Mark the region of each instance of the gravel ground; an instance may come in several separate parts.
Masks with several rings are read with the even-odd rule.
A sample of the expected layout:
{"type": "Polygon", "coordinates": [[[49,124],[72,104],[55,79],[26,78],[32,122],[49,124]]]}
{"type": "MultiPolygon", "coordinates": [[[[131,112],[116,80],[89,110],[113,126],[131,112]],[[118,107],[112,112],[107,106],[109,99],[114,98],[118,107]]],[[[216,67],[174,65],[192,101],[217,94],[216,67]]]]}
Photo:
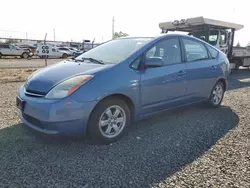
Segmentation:
{"type": "Polygon", "coordinates": [[[242,70],[231,75],[229,89],[226,93],[222,107],[217,109],[210,109],[199,106],[185,108],[162,114],[136,123],[129,128],[128,134],[119,142],[103,146],[92,145],[86,138],[72,138],[52,137],[38,134],[21,125],[17,117],[17,111],[15,107],[15,94],[22,83],[9,83],[1,84],[0,93],[0,145],[0,187],[56,187],[60,188],[79,187],[85,188],[90,187],[158,187],[162,188],[169,187],[250,187],[250,109],[249,105],[250,99],[250,70],[242,70]]]}
{"type": "Polygon", "coordinates": [[[0,83],[18,82],[22,82],[26,81],[29,75],[33,72],[37,70],[38,69],[32,68],[27,68],[29,69],[25,68],[27,69],[0,69],[0,83]]]}

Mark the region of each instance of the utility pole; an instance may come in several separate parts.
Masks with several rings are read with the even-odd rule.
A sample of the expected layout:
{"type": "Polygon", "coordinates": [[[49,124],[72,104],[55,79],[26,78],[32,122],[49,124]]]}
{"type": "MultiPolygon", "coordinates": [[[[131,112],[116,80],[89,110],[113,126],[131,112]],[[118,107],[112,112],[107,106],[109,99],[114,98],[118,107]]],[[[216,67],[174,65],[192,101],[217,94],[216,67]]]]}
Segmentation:
{"type": "Polygon", "coordinates": [[[114,17],[113,15],[112,24],[112,39],[114,39],[114,20],[115,22],[114,17]]]}
{"type": "Polygon", "coordinates": [[[53,29],[54,37],[54,42],[55,40],[55,29],[53,29]]]}
{"type": "MultiPolygon", "coordinates": [[[[44,45],[46,45],[47,32],[45,35],[44,41],[44,45]]],[[[45,55],[45,66],[47,66],[47,55],[45,55]]]]}
{"type": "Polygon", "coordinates": [[[26,39],[28,39],[28,33],[26,31],[26,39]]]}

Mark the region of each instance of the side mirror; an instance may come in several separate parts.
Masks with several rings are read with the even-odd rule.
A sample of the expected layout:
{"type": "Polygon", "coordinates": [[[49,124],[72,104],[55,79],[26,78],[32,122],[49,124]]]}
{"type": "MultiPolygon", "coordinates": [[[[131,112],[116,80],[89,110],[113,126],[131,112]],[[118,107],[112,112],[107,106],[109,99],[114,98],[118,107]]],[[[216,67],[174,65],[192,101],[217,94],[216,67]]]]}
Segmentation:
{"type": "Polygon", "coordinates": [[[146,58],[144,66],[146,68],[150,68],[161,67],[163,64],[163,60],[160,58],[154,57],[152,58],[146,58]]]}

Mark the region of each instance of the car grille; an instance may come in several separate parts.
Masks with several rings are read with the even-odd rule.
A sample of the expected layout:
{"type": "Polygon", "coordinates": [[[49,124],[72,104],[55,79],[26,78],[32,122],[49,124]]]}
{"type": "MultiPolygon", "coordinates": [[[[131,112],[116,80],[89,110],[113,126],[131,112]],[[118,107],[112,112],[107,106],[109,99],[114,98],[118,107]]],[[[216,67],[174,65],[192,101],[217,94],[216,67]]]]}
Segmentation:
{"type": "Polygon", "coordinates": [[[24,113],[22,115],[25,120],[29,123],[40,128],[42,128],[42,124],[40,120],[39,120],[24,113]]]}

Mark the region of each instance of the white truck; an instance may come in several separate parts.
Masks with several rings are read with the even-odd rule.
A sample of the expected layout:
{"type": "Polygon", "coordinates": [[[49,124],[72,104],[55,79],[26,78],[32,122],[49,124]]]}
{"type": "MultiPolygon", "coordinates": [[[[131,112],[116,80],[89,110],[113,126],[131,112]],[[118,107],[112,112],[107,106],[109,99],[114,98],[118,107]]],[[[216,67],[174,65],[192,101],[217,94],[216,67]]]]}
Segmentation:
{"type": "Polygon", "coordinates": [[[54,45],[49,43],[39,43],[37,47],[36,54],[38,56],[41,58],[64,58],[64,59],[72,55],[69,53],[71,52],[60,50],[54,45]]]}
{"type": "Polygon", "coordinates": [[[176,31],[185,32],[193,36],[203,40],[214,46],[222,51],[227,55],[230,62],[230,69],[237,69],[241,66],[246,67],[250,67],[250,51],[245,48],[239,48],[233,47],[235,31],[242,29],[244,27],[243,25],[227,22],[206,18],[202,17],[197,17],[185,19],[159,23],[159,26],[163,33],[167,33],[169,31],[176,31]]]}
{"type": "Polygon", "coordinates": [[[0,59],[3,56],[20,56],[22,58],[28,58],[32,56],[33,54],[29,51],[31,50],[26,49],[22,49],[19,47],[15,45],[11,44],[0,44],[0,59]]]}

